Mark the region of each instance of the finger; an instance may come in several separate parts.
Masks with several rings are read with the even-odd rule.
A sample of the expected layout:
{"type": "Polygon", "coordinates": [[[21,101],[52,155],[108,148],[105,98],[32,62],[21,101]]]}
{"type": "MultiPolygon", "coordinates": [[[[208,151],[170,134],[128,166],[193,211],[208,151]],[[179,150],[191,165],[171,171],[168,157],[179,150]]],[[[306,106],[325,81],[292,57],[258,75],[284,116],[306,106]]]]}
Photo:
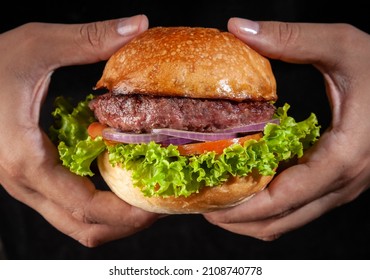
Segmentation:
{"type": "MultiPolygon", "coordinates": [[[[34,65],[29,62],[30,57],[39,64],[44,61],[46,68],[56,69],[61,66],[92,63],[107,59],[111,55],[119,48],[136,36],[148,28],[148,21],[145,15],[132,16],[134,17],[80,24],[55,24],[33,23],[26,24],[16,29],[2,35],[7,44],[1,45],[1,49],[11,55],[13,46],[16,46],[17,53],[21,56],[18,60],[22,66],[34,69],[34,65]],[[25,60],[21,60],[23,55],[25,60]],[[22,65],[22,61],[26,62],[22,65]]],[[[19,63],[13,63],[15,68],[19,63]]],[[[11,58],[14,56],[8,55],[7,57],[11,58]]]]}
{"type": "Polygon", "coordinates": [[[38,210],[38,204],[32,202],[32,194],[36,193],[69,211],[75,218],[88,223],[97,223],[113,225],[122,224],[136,224],[137,222],[135,214],[136,208],[132,208],[111,192],[98,192],[93,184],[88,178],[76,175],[72,173],[66,168],[61,166],[55,147],[45,135],[41,138],[33,136],[41,133],[36,131],[32,133],[33,137],[28,140],[30,150],[23,148],[19,155],[16,150],[13,154],[14,158],[20,157],[20,160],[6,160],[7,166],[4,170],[0,168],[2,176],[2,183],[6,186],[11,195],[28,205],[38,210]],[[25,151],[29,157],[21,158],[25,151]],[[32,158],[32,165],[29,164],[29,158],[32,158]],[[37,174],[43,174],[39,177],[37,174]]]}
{"type": "Polygon", "coordinates": [[[211,222],[227,230],[238,234],[245,235],[268,241],[276,239],[283,234],[298,228],[310,222],[329,210],[331,205],[327,196],[318,200],[316,200],[298,209],[292,210],[273,217],[260,220],[240,222],[232,222],[224,220],[216,220],[210,219],[211,222]]]}
{"type": "Polygon", "coordinates": [[[61,32],[60,37],[57,38],[61,44],[52,57],[58,60],[60,65],[66,65],[83,64],[95,62],[107,59],[117,50],[136,36],[144,31],[148,28],[148,21],[146,15],[140,15],[132,17],[114,20],[76,25],[65,25],[66,32],[61,32]],[[63,42],[71,42],[69,48],[62,47],[63,42]],[[63,58],[62,62],[58,56],[58,52],[63,58]]]}
{"type": "MultiPolygon", "coordinates": [[[[45,198],[38,193],[34,192],[32,193],[28,193],[28,205],[37,211],[52,225],[63,233],[71,237],[88,247],[94,247],[104,243],[131,235],[142,229],[147,227],[155,221],[155,215],[120,202],[121,206],[125,205],[125,207],[113,207],[118,211],[123,211],[128,218],[128,219],[120,223],[106,224],[107,223],[92,222],[90,217],[81,217],[81,213],[72,209],[67,209],[45,198]]],[[[109,192],[97,192],[103,196],[112,197],[114,201],[114,195],[109,192]]],[[[116,212],[106,213],[112,217],[117,216],[116,212]]],[[[111,199],[104,198],[103,201],[108,203],[111,199]]],[[[106,205],[98,203],[101,209],[106,205]]],[[[107,204],[105,208],[109,208],[107,204]]]]}
{"type": "MultiPolygon", "coordinates": [[[[36,176],[30,177],[19,172],[20,175],[14,174],[20,180],[15,183],[12,180],[3,182],[8,192],[14,197],[37,211],[52,225],[64,233],[74,238],[83,244],[90,247],[95,246],[108,241],[127,236],[148,226],[154,222],[158,217],[158,215],[141,210],[126,203],[120,199],[114,194],[108,191],[97,191],[92,183],[89,179],[75,175],[58,163],[52,164],[47,163],[40,165],[36,162],[34,174],[42,174],[42,176],[36,176]]],[[[2,176],[3,179],[8,176],[2,176]]]]}
{"type": "Polygon", "coordinates": [[[312,148],[305,156],[300,163],[285,170],[276,177],[265,190],[257,194],[250,200],[234,208],[228,210],[218,211],[207,215],[212,219],[228,221],[228,223],[254,221],[267,219],[295,209],[299,208],[340,187],[343,182],[339,180],[339,176],[344,175],[346,171],[346,167],[342,163],[343,161],[339,152],[333,153],[333,146],[330,141],[328,134],[324,134],[318,144],[312,148]],[[326,167],[331,165],[331,169],[326,167]]]}
{"type": "MultiPolygon", "coordinates": [[[[266,225],[274,223],[276,231],[272,230],[272,235],[285,230],[299,226],[311,220],[326,210],[319,207],[305,216],[299,209],[307,209],[306,205],[314,205],[317,201],[321,201],[332,192],[341,190],[350,183],[351,178],[358,178],[359,170],[353,167],[359,157],[350,151],[351,141],[341,130],[336,127],[322,136],[315,148],[310,151],[299,164],[284,171],[272,181],[268,189],[258,194],[248,202],[233,209],[209,214],[208,218],[214,222],[223,224],[229,228],[229,223],[238,228],[237,223],[266,225]],[[297,219],[283,219],[275,218],[290,213],[302,213],[297,219]]],[[[229,30],[263,55],[288,62],[301,63],[313,63],[321,70],[326,78],[331,99],[340,100],[339,95],[346,91],[346,84],[350,79],[348,72],[351,68],[356,69],[359,60],[354,58],[365,51],[356,51],[352,54],[353,48],[348,48],[348,42],[355,40],[362,43],[369,40],[369,36],[359,36],[361,32],[347,25],[327,25],[311,24],[271,22],[253,22],[246,20],[233,18],[229,22],[229,30]]],[[[339,120],[338,101],[334,105],[334,118],[339,120]]],[[[341,203],[345,202],[349,198],[343,198],[341,203]]],[[[328,209],[335,204],[328,204],[328,209]]],[[[350,73],[356,75],[357,70],[350,73]]],[[[359,188],[355,193],[364,188],[359,188]]],[[[364,182],[358,183],[363,186],[364,182]]]]}
{"type": "MultiPolygon", "coordinates": [[[[359,35],[364,32],[357,30],[354,33],[355,28],[345,24],[326,24],[306,23],[270,22],[262,21],[256,22],[245,19],[237,18],[231,18],[228,23],[228,30],[262,54],[271,58],[282,60],[287,62],[317,64],[323,62],[329,65],[336,65],[343,56],[341,53],[351,51],[353,57],[357,52],[353,50],[353,43],[350,51],[348,45],[353,40],[352,34],[359,35]]],[[[363,41],[364,39],[359,36],[357,37],[363,41]]]]}
{"type": "MultiPolygon", "coordinates": [[[[143,216],[144,211],[139,210],[139,209],[128,204],[123,201],[110,191],[97,191],[92,183],[88,178],[79,176],[72,173],[58,162],[52,164],[45,162],[40,165],[38,169],[45,175],[38,178],[34,178],[30,183],[33,187],[35,191],[41,194],[49,200],[60,205],[67,210],[77,219],[86,223],[95,223],[111,225],[135,225],[140,223],[136,214],[143,216]]],[[[157,216],[153,214],[149,215],[145,212],[147,218],[153,219],[157,216]]]]}
{"type": "Polygon", "coordinates": [[[276,177],[270,184],[268,188],[257,194],[248,201],[234,208],[229,209],[206,214],[207,218],[214,222],[231,223],[239,223],[266,220],[292,212],[314,202],[331,193],[342,192],[344,188],[350,189],[351,195],[343,196],[341,204],[345,203],[353,199],[367,187],[369,178],[368,171],[366,167],[367,161],[358,162],[357,155],[351,154],[351,146],[341,137],[336,135],[332,131],[323,135],[318,143],[306,153],[299,163],[285,170],[276,177]]]}
{"type": "MultiPolygon", "coordinates": [[[[210,219],[211,222],[227,230],[240,234],[254,237],[265,241],[273,240],[279,237],[283,234],[298,228],[316,219],[325,213],[338,206],[355,199],[365,188],[348,187],[336,192],[332,192],[299,208],[290,210],[273,217],[260,220],[239,222],[235,222],[223,220],[214,220],[210,219]]],[[[359,182],[353,182],[352,185],[356,186],[359,182]]],[[[369,176],[367,174],[366,179],[368,183],[369,176]]]]}

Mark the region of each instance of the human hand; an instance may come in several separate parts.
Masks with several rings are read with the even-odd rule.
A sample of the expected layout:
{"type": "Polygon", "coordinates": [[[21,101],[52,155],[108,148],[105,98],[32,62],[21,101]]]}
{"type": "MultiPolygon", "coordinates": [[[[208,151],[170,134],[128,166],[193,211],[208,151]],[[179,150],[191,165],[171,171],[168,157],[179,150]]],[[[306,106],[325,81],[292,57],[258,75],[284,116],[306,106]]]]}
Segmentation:
{"type": "Polygon", "coordinates": [[[266,57],[291,63],[312,64],[321,72],[325,80],[327,94],[330,102],[332,113],[331,126],[323,134],[320,139],[299,161],[297,165],[288,168],[274,178],[269,187],[241,205],[230,209],[205,214],[206,219],[212,223],[233,232],[265,240],[272,240],[287,232],[302,226],[317,218],[330,210],[353,200],[370,186],[370,145],[368,139],[370,132],[369,112],[370,100],[370,36],[348,24],[319,24],[272,22],[254,22],[238,18],[231,18],[228,24],[228,30],[266,57]]]}
{"type": "Polygon", "coordinates": [[[0,154],[0,182],[10,195],[39,212],[48,222],[62,232],[77,240],[85,246],[92,247],[108,241],[128,236],[148,226],[156,220],[157,216],[126,204],[111,192],[99,191],[89,179],[75,175],[61,165],[56,148],[39,126],[40,109],[47,92],[50,79],[54,70],[63,66],[93,63],[108,59],[116,50],[134,37],[148,28],[148,20],[144,15],[129,18],[85,24],[57,24],[29,23],[4,33],[0,35],[0,52],[2,56],[0,63],[0,82],[2,86],[0,108],[1,121],[0,154]]]}

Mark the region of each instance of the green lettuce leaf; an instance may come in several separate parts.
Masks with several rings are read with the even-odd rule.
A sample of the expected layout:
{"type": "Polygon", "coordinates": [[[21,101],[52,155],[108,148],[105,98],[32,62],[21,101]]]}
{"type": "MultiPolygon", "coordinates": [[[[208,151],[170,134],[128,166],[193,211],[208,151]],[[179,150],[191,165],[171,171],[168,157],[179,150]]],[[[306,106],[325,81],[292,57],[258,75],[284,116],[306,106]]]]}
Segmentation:
{"type": "Polygon", "coordinates": [[[309,148],[320,136],[320,129],[315,114],[311,114],[305,121],[297,122],[288,115],[289,105],[278,108],[275,117],[281,119],[279,124],[269,123],[264,130],[264,136],[259,140],[250,140],[241,145],[236,143],[225,149],[221,155],[211,152],[200,155],[188,156],[181,156],[175,145],[164,147],[153,142],[146,144],[120,144],[106,146],[102,138],[98,137],[93,140],[87,134],[87,126],[95,120],[87,104],[93,97],[89,96],[85,101],[81,102],[74,109],[66,104],[64,99],[57,102],[57,108],[53,113],[57,124],[51,130],[59,142],[58,146],[59,152],[63,165],[67,166],[73,172],[80,175],[93,175],[90,165],[97,156],[107,148],[110,162],[113,166],[118,165],[132,171],[134,185],[140,188],[145,196],[188,196],[199,191],[204,186],[213,187],[227,181],[230,176],[247,176],[252,170],[256,170],[263,175],[273,175],[280,162],[302,156],[305,150],[309,148]]]}
{"type": "Polygon", "coordinates": [[[95,97],[91,94],[86,97],[86,99],[78,103],[74,108],[70,101],[61,96],[55,100],[55,109],[52,113],[54,120],[54,125],[50,127],[50,135],[52,140],[58,143],[58,147],[60,158],[64,166],[68,167],[73,172],[79,175],[83,176],[87,175],[92,176],[94,175],[90,168],[92,163],[97,157],[101,153],[106,149],[105,143],[101,137],[98,137],[93,140],[88,136],[87,127],[95,120],[93,112],[88,108],[88,102],[95,97]]]}

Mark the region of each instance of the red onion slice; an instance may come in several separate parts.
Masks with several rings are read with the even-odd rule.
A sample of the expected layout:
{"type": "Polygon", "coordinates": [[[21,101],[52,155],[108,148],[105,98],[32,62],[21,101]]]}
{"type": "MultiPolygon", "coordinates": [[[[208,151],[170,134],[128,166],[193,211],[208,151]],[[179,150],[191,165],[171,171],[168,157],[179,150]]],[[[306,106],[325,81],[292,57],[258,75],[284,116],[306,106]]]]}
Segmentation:
{"type": "Polygon", "coordinates": [[[154,129],[152,130],[153,134],[164,135],[170,136],[172,137],[188,139],[198,141],[213,141],[217,140],[233,138],[236,137],[236,133],[225,132],[210,133],[196,132],[180,130],[165,128],[161,129],[154,129]]]}
{"type": "Polygon", "coordinates": [[[194,140],[182,138],[170,137],[168,139],[161,142],[160,144],[164,145],[166,146],[171,144],[177,146],[192,143],[194,143],[194,140]]]}
{"type": "Polygon", "coordinates": [[[135,144],[142,143],[148,143],[152,141],[159,143],[163,141],[168,140],[170,137],[166,135],[150,133],[146,134],[126,133],[113,128],[107,128],[102,131],[102,134],[103,138],[109,140],[122,143],[131,143],[135,144]]]}
{"type": "Polygon", "coordinates": [[[259,123],[255,123],[247,125],[236,127],[229,128],[220,130],[218,130],[218,132],[227,133],[246,133],[263,131],[265,126],[269,123],[279,124],[280,123],[279,119],[271,119],[271,120],[264,122],[259,123]]]}

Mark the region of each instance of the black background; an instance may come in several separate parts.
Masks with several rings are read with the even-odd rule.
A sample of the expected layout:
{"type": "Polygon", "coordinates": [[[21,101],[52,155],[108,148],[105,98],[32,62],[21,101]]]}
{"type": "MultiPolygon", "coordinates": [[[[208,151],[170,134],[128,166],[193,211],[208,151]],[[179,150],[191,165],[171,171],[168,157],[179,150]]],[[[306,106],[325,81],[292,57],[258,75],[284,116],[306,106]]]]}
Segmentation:
{"type": "MultiPolygon", "coordinates": [[[[35,211],[11,198],[4,190],[0,187],[0,233],[9,259],[368,259],[370,255],[370,220],[368,215],[370,194],[365,192],[356,201],[336,209],[303,227],[287,234],[272,242],[265,242],[231,233],[210,224],[200,215],[182,215],[167,217],[155,223],[152,227],[129,237],[94,248],[87,248],[59,232],[51,226],[35,211]]],[[[335,1],[206,1],[110,1],[104,0],[97,4],[90,1],[47,1],[33,1],[28,4],[33,8],[27,8],[15,1],[2,10],[0,18],[0,33],[30,21],[38,21],[60,23],[78,23],[124,17],[142,13],[147,15],[150,21],[150,26],[202,26],[226,29],[227,20],[234,16],[248,18],[254,20],[271,20],[313,22],[345,22],[350,23],[369,33],[369,15],[364,6],[354,1],[339,3],[335,1]]],[[[287,102],[293,105],[289,113],[298,119],[307,117],[310,112],[316,113],[324,131],[330,124],[330,112],[321,75],[311,65],[291,65],[276,61],[271,61],[277,79],[279,100],[277,105],[287,102]]],[[[49,94],[42,112],[41,126],[47,129],[51,123],[50,114],[54,98],[59,95],[69,95],[80,99],[91,91],[99,77],[104,66],[103,62],[92,65],[68,67],[57,70],[52,79],[49,94]]],[[[103,185],[101,178],[95,177],[96,184],[103,185]]]]}

